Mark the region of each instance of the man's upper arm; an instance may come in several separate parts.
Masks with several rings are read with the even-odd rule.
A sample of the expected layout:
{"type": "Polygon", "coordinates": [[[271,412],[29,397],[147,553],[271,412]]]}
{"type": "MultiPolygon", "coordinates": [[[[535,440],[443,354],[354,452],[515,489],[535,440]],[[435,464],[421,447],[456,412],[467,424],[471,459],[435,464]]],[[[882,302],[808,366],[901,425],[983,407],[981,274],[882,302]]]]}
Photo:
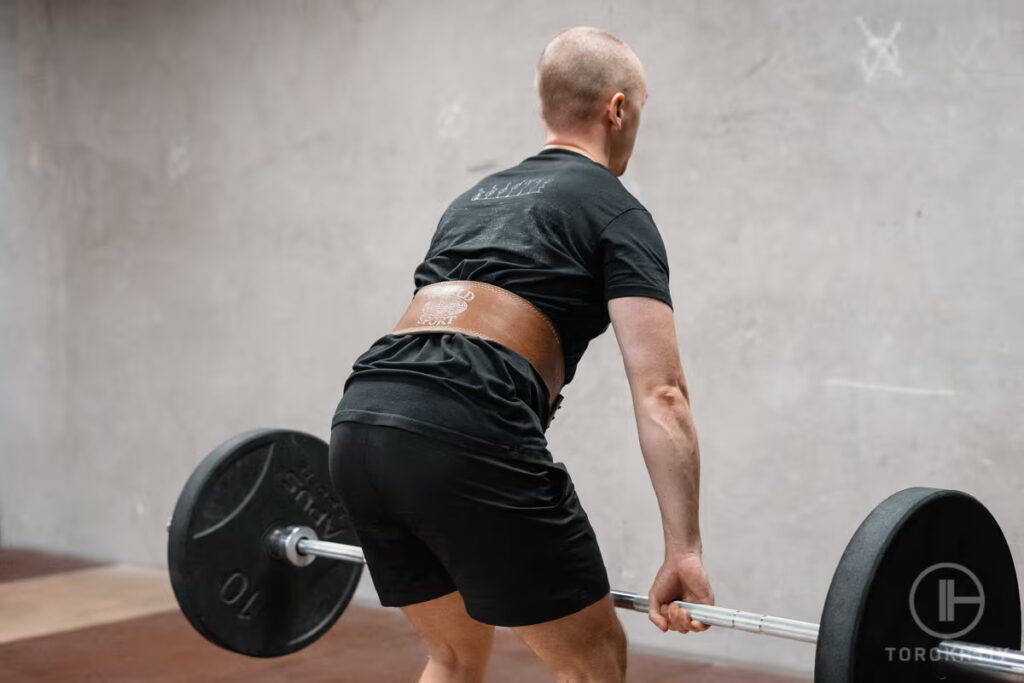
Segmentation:
{"type": "Polygon", "coordinates": [[[604,274],[604,294],[609,314],[623,358],[634,399],[676,386],[685,393],[685,383],[678,353],[670,290],[667,254],[659,232],[650,214],[642,208],[633,208],[620,214],[606,226],[600,235],[604,274]]]}
{"type": "Polygon", "coordinates": [[[635,207],[619,214],[603,228],[599,240],[602,260],[604,295],[605,301],[619,297],[651,297],[672,305],[669,283],[669,271],[667,255],[662,238],[650,214],[643,208],[635,207]]]}
{"type": "Polygon", "coordinates": [[[608,300],[608,311],[622,356],[633,399],[677,388],[687,397],[686,383],[679,355],[673,312],[670,306],[657,299],[646,297],[621,297],[608,300]]]}

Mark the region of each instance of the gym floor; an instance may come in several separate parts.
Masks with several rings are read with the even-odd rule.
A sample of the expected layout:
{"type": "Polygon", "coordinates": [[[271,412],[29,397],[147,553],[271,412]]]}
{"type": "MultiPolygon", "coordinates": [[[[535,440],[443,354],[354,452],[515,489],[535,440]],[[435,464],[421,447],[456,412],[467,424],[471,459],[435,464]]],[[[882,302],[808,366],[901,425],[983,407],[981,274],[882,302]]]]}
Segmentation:
{"type": "MultiPolygon", "coordinates": [[[[158,569],[104,564],[28,550],[0,548],[0,681],[220,681],[231,680],[262,681],[415,681],[426,656],[412,630],[398,611],[352,604],[328,635],[307,649],[282,659],[258,660],[232,654],[208,644],[188,624],[177,609],[164,572],[158,569]]],[[[690,683],[793,683],[806,680],[635,652],[631,653],[629,680],[690,683]]],[[[496,683],[549,680],[541,664],[510,631],[499,629],[488,680],[496,683]]]]}

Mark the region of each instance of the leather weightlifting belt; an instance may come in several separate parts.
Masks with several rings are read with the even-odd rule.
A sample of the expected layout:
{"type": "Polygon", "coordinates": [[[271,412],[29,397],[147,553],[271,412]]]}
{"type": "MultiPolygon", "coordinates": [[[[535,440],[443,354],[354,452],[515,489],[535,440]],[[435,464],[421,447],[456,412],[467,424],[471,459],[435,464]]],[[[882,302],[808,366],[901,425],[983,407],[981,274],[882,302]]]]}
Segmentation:
{"type": "Polygon", "coordinates": [[[549,391],[550,407],[546,429],[562,401],[560,391],[564,384],[565,371],[563,350],[560,338],[551,320],[529,301],[501,287],[476,281],[446,281],[423,286],[417,292],[408,308],[393,330],[393,334],[433,332],[454,332],[491,340],[507,347],[527,358],[543,380],[549,391]]]}

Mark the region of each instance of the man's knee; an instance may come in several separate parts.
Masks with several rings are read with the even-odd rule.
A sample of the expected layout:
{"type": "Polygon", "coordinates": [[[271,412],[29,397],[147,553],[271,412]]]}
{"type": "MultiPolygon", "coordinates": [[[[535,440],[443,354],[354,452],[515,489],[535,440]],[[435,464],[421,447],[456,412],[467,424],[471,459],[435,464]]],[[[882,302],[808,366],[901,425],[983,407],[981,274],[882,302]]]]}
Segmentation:
{"type": "Polygon", "coordinates": [[[428,649],[428,668],[440,669],[447,673],[446,678],[453,680],[482,680],[486,671],[489,658],[489,649],[469,647],[459,647],[448,644],[435,644],[430,645],[428,649]]]}
{"type": "Polygon", "coordinates": [[[626,671],[628,642],[625,632],[619,621],[615,620],[611,625],[588,637],[586,646],[548,662],[558,680],[581,681],[599,681],[624,680],[626,671]]]}
{"type": "Polygon", "coordinates": [[[616,619],[614,627],[608,637],[608,649],[611,657],[613,658],[615,667],[624,679],[625,675],[627,660],[628,640],[625,632],[620,622],[616,619]]]}
{"type": "Polygon", "coordinates": [[[488,664],[491,652],[493,631],[469,634],[458,632],[445,634],[449,637],[436,637],[425,639],[428,651],[428,656],[431,666],[443,669],[451,674],[455,674],[454,680],[482,680],[488,664]]]}
{"type": "Polygon", "coordinates": [[[428,654],[431,660],[443,665],[453,667],[468,667],[488,660],[489,648],[474,647],[464,644],[458,645],[446,643],[431,643],[428,648],[428,654]]]}

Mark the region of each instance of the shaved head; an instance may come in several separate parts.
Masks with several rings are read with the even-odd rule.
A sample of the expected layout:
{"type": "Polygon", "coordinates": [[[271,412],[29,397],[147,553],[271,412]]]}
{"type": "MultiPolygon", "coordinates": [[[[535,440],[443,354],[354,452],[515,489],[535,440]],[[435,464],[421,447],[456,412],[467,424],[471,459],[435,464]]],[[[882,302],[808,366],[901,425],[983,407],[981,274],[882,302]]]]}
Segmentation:
{"type": "Polygon", "coordinates": [[[638,98],[642,101],[646,94],[645,76],[642,64],[630,47],[614,36],[600,29],[589,27],[575,27],[558,34],[544,49],[537,66],[537,86],[541,103],[541,114],[550,129],[558,131],[572,130],[597,118],[609,99],[619,91],[628,98],[638,98]]]}

